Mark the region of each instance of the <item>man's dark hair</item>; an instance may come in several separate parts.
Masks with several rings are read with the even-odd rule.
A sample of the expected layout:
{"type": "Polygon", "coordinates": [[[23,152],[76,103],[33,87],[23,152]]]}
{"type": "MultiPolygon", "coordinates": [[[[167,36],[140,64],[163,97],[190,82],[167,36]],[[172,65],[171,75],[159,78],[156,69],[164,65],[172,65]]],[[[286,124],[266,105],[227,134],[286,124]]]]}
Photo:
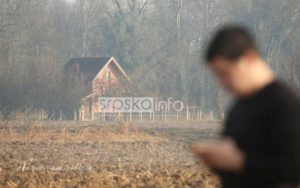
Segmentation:
{"type": "Polygon", "coordinates": [[[251,50],[258,52],[257,48],[256,43],[251,34],[247,29],[241,26],[227,26],[222,28],[218,31],[210,42],[207,49],[206,53],[205,58],[208,63],[216,57],[220,57],[225,58],[232,61],[236,60],[242,56],[246,51],[251,50]]]}

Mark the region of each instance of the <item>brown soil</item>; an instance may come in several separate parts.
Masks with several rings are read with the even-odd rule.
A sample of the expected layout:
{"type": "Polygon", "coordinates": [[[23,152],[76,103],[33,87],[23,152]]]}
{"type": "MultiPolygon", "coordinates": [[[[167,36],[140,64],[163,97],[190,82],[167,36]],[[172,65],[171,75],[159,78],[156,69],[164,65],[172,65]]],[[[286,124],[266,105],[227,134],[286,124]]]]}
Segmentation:
{"type": "Polygon", "coordinates": [[[219,187],[219,182],[216,176],[194,158],[189,149],[189,144],[198,141],[209,141],[215,138],[221,127],[215,123],[189,124],[179,124],[175,125],[167,124],[148,124],[130,125],[122,123],[115,125],[102,125],[97,123],[82,126],[73,123],[51,124],[51,122],[43,123],[32,123],[25,125],[10,122],[0,126],[0,187],[83,187],[133,187],[197,187],[212,188],[219,187]]]}

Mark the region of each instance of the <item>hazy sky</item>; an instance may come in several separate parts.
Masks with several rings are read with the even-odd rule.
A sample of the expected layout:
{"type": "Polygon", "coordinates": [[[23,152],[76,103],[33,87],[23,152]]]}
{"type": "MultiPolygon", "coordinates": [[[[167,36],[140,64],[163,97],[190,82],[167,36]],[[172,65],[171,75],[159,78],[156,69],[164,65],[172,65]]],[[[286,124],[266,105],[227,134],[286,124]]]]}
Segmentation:
{"type": "Polygon", "coordinates": [[[70,3],[73,3],[77,0],[64,0],[70,3]]]}

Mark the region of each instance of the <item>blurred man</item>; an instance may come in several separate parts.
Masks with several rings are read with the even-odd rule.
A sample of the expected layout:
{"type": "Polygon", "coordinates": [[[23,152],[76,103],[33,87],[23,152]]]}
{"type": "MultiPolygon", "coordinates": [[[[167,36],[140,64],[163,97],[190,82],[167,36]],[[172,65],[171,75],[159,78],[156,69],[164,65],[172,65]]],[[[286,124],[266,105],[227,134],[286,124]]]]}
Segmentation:
{"type": "Polygon", "coordinates": [[[206,55],[206,59],[209,67],[217,77],[220,83],[235,97],[236,101],[228,116],[223,133],[223,139],[213,144],[198,144],[193,146],[193,150],[196,156],[200,158],[220,175],[223,188],[264,188],[297,187],[299,180],[300,170],[300,103],[298,99],[286,86],[276,79],[272,71],[261,56],[254,40],[247,30],[238,26],[229,26],[220,30],[213,39],[209,45],[206,55]]]}

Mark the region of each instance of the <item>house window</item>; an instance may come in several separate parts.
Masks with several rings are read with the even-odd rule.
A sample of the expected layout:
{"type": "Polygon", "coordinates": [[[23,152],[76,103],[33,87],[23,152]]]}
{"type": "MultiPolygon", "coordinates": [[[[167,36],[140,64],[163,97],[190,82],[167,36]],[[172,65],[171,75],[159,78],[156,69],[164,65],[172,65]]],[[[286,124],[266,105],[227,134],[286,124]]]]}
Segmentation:
{"type": "Polygon", "coordinates": [[[108,70],[105,74],[105,80],[110,80],[110,72],[108,70]]]}

